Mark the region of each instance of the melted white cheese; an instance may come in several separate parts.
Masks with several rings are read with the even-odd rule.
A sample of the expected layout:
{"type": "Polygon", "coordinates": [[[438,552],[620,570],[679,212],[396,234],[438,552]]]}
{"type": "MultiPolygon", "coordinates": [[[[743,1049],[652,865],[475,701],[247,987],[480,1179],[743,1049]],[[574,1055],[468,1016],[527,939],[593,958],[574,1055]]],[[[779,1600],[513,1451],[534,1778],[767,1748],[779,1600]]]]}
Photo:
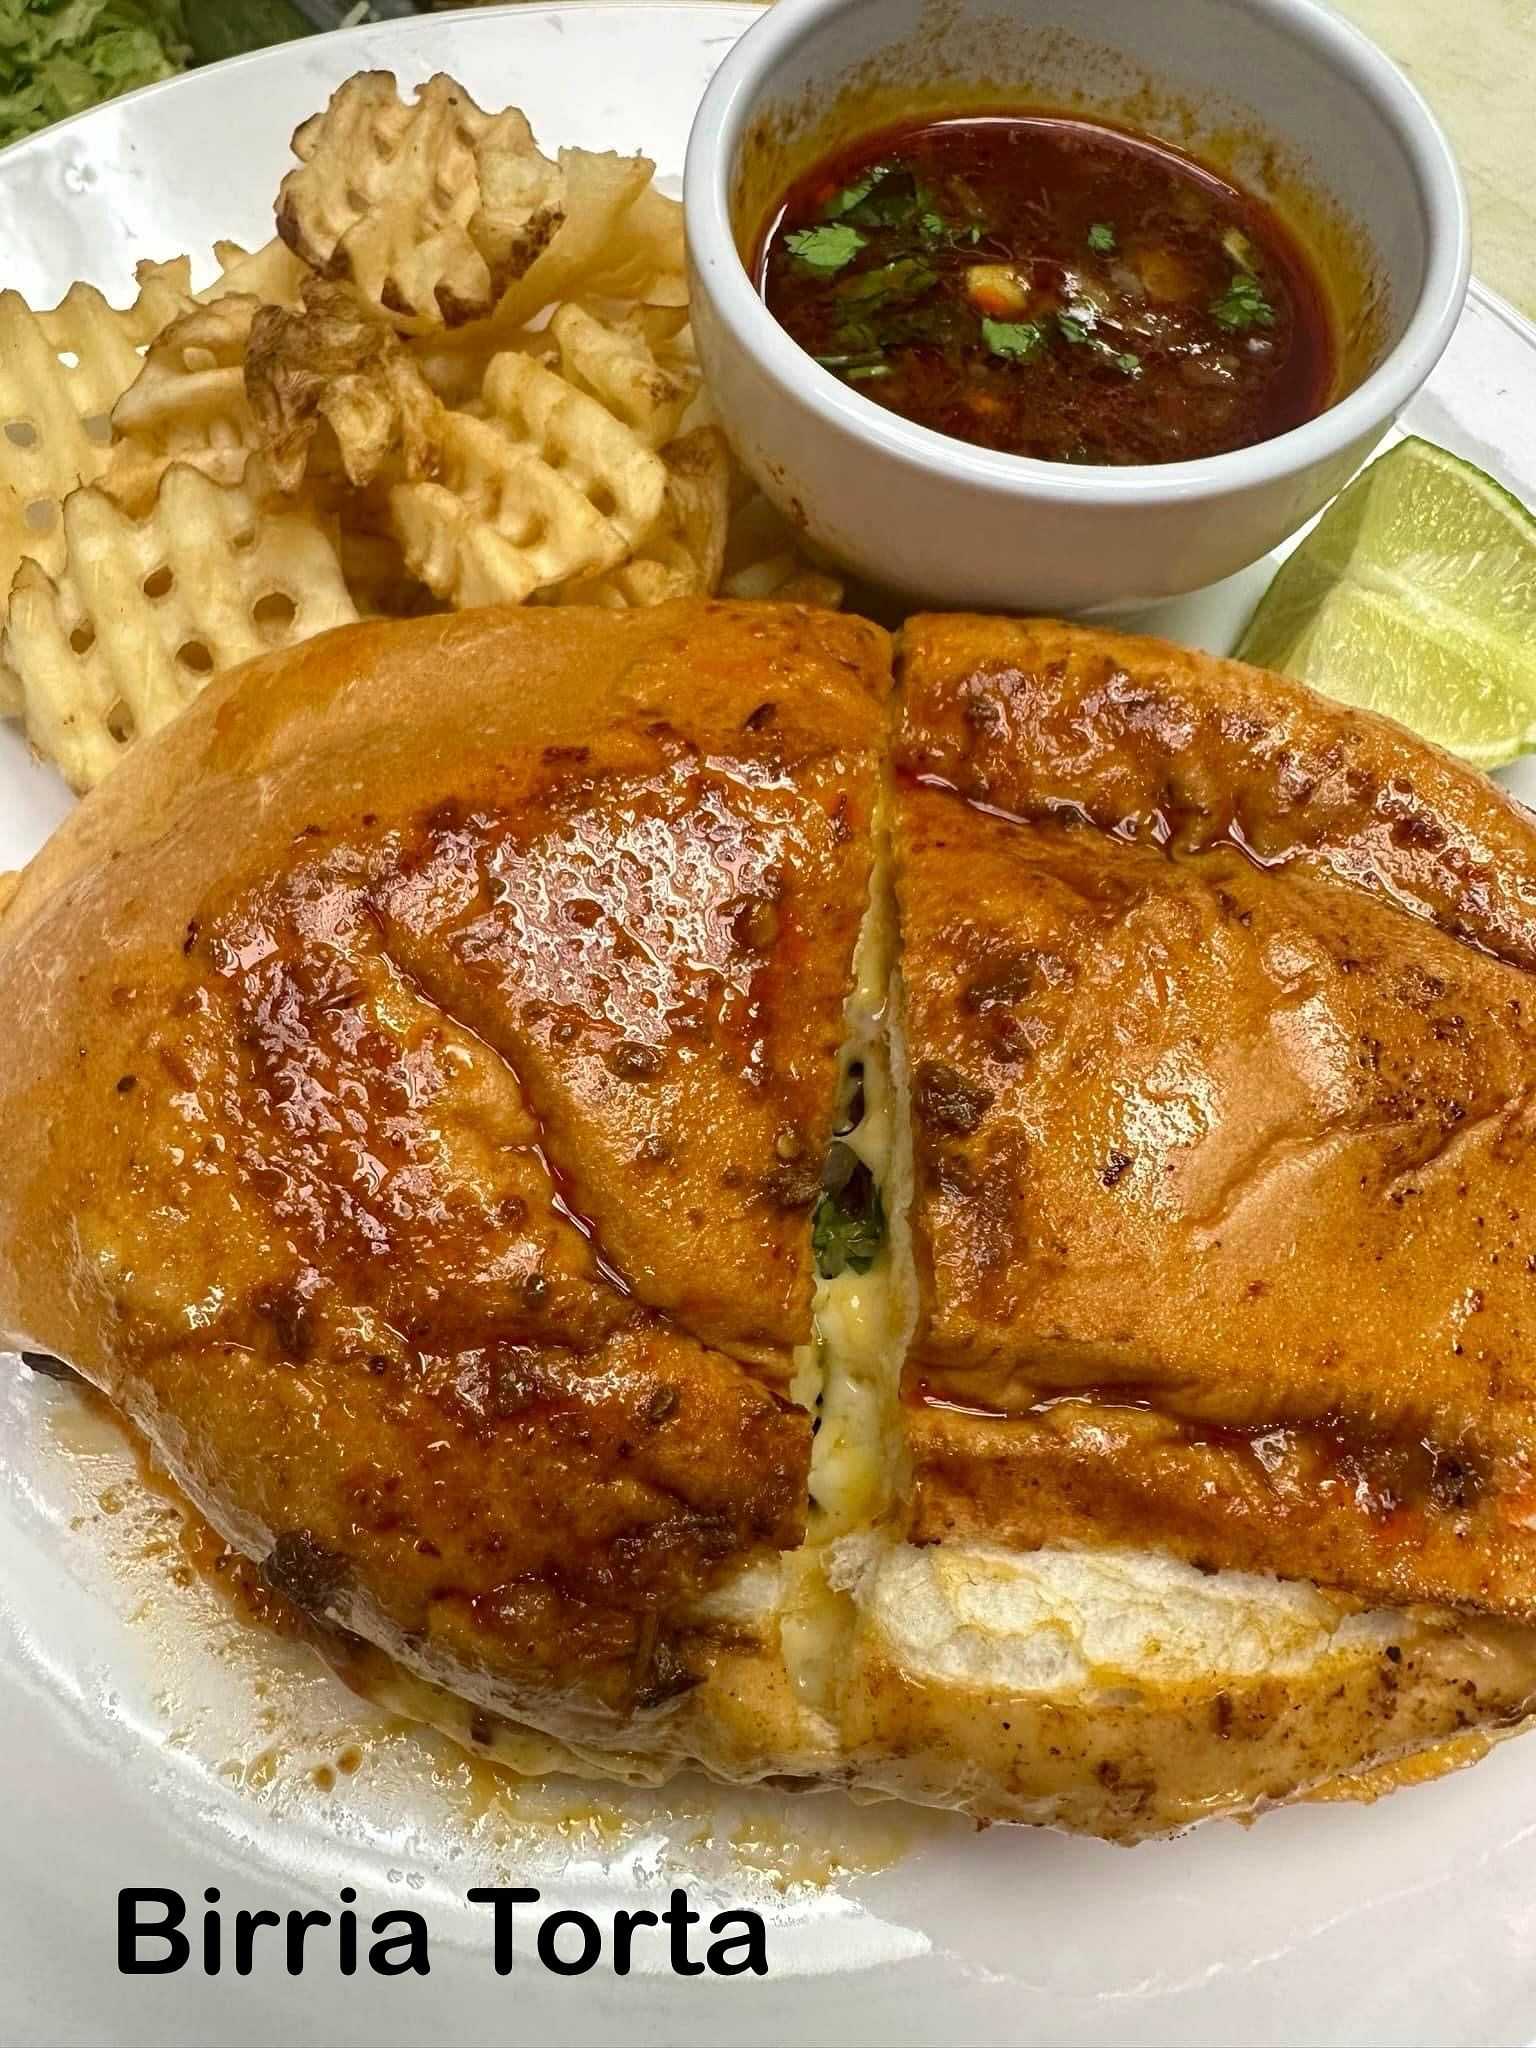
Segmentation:
{"type": "Polygon", "coordinates": [[[825,1713],[834,1699],[839,1665],[855,1618],[851,1599],[827,1579],[828,1546],[853,1529],[869,1529],[885,1512],[895,1491],[900,1443],[898,1416],[900,1374],[914,1315],[908,1212],[911,1180],[910,1144],[895,976],[895,913],[887,832],[878,825],[870,905],[859,937],[841,1061],[845,1088],[851,1097],[853,1068],[862,1069],[863,1117],[843,1139],[870,1170],[881,1193],[887,1221],[885,1243],[868,1271],[819,1280],[814,1301],[815,1340],[798,1352],[792,1395],[817,1416],[810,1477],[810,1516],[805,1548],[786,1559],[786,1602],[781,1614],[781,1644],[805,1705],[825,1713]]]}

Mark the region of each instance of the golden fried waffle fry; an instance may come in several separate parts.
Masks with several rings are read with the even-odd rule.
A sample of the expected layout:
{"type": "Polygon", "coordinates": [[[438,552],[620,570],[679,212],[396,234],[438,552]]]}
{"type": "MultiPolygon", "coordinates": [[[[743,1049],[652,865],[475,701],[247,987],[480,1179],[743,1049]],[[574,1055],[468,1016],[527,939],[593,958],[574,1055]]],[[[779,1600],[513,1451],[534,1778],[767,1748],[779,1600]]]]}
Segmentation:
{"type": "Polygon", "coordinates": [[[0,292],[0,591],[6,590],[24,553],[53,564],[61,557],[57,505],[76,484],[99,476],[106,463],[111,439],[110,414],[121,395],[140,373],[142,349],[165,324],[190,305],[190,266],[185,258],[168,263],[139,265],[139,292],[130,307],[115,310],[95,287],[77,283],[54,309],[34,312],[15,291],[0,292]]]}
{"type": "Polygon", "coordinates": [[[62,518],[66,558],[56,579],[28,559],[16,574],[0,655],[22,699],[28,739],[80,791],[99,783],[136,739],[164,725],[221,669],[357,617],[328,536],[304,508],[274,509],[257,483],[223,487],[189,466],[168,469],[148,516],[136,520],[100,488],[84,486],[66,498],[62,518]]]}
{"type": "Polygon", "coordinates": [[[550,347],[545,337],[505,330],[492,320],[484,320],[428,336],[406,337],[406,344],[429,389],[444,404],[459,411],[477,406],[490,361],[509,348],[525,348],[542,355],[550,347]]]}
{"type": "Polygon", "coordinates": [[[137,378],[117,402],[111,417],[113,441],[99,482],[131,511],[142,512],[153,500],[161,478],[174,461],[188,463],[219,483],[239,483],[256,436],[246,396],[244,370],[247,340],[260,303],[254,296],[229,295],[192,309],[169,324],[148,348],[137,378]]]}
{"type": "Polygon", "coordinates": [[[363,488],[352,487],[342,478],[317,478],[312,471],[303,492],[333,536],[348,591],[360,617],[413,617],[423,613],[448,609],[409,568],[395,530],[390,505],[391,479],[388,472],[363,488]]]}
{"type": "Polygon", "coordinates": [[[583,285],[584,292],[631,300],[657,307],[686,307],[688,302],[683,209],[681,202],[662,194],[653,183],[644,188],[627,211],[599,266],[592,271],[583,285]]]}
{"type": "Polygon", "coordinates": [[[356,487],[374,482],[389,461],[403,479],[416,480],[431,474],[436,464],[435,442],[442,408],[397,334],[376,316],[353,286],[311,279],[301,309],[270,307],[259,310],[252,327],[245,367],[245,385],[259,438],[279,489],[293,492],[301,482],[318,431],[329,428],[348,480],[356,487]]]}
{"type": "Polygon", "coordinates": [[[794,603],[825,609],[841,609],[845,600],[845,586],[839,577],[816,567],[792,549],[761,558],[727,574],[720,583],[719,595],[735,599],[794,603]]]}
{"type": "MultiPolygon", "coordinates": [[[[510,285],[492,316],[415,338],[412,347],[429,385],[445,403],[463,409],[476,401],[489,361],[509,348],[543,346],[527,324],[559,302],[590,297],[589,313],[607,322],[627,321],[656,346],[671,339],[687,324],[686,288],[681,306],[644,304],[613,293],[587,291],[594,275],[617,276],[628,252],[627,223],[646,196],[652,167],[648,160],[565,149],[559,157],[566,188],[567,217],[559,232],[523,278],[510,285]]],[[[650,276],[648,262],[640,262],[636,270],[650,276]]]]}
{"type": "Polygon", "coordinates": [[[484,417],[445,413],[439,441],[439,481],[399,485],[391,493],[392,518],[409,568],[437,594],[460,607],[497,602],[517,603],[572,578],[596,576],[624,562],[663,516],[668,480],[666,465],[627,425],[530,356],[509,351],[493,359],[483,387],[484,417]]]}
{"type": "Polygon", "coordinates": [[[236,242],[225,240],[214,243],[214,255],[220,267],[220,277],[195,294],[200,303],[211,302],[232,294],[252,296],[263,304],[297,306],[304,286],[314,275],[312,269],[276,235],[255,251],[248,251],[236,242]]]}
{"type": "Polygon", "coordinates": [[[326,276],[351,278],[368,301],[410,332],[451,326],[489,314],[506,285],[526,272],[564,219],[563,173],[539,152],[525,117],[515,108],[492,117],[479,108],[463,87],[441,73],[426,82],[414,103],[402,102],[392,73],[359,73],[339,88],[324,111],[302,125],[292,140],[301,164],[283,179],[276,218],[281,238],[307,263],[326,276]]]}
{"type": "Polygon", "coordinates": [[[649,447],[660,448],[675,437],[702,380],[696,368],[663,364],[639,323],[602,321],[580,304],[563,304],[553,315],[548,330],[559,351],[559,371],[572,386],[597,398],[611,413],[633,429],[649,447]]]}
{"type": "Polygon", "coordinates": [[[663,518],[630,560],[605,575],[566,586],[560,593],[559,602],[597,604],[612,608],[644,607],[675,598],[713,594],[718,585],[724,560],[731,496],[731,459],[725,437],[716,427],[702,427],[682,436],[661,451],[669,475],[663,518]]]}
{"type": "Polygon", "coordinates": [[[493,423],[453,413],[441,439],[441,482],[396,486],[391,493],[392,516],[406,564],[434,593],[459,608],[498,603],[515,604],[574,575],[594,574],[624,558],[622,537],[576,486],[531,451],[509,442],[493,423]]]}
{"type": "Polygon", "coordinates": [[[687,306],[669,307],[585,293],[573,302],[607,326],[618,326],[644,340],[660,364],[676,373],[701,377],[687,306]]]}
{"type": "Polygon", "coordinates": [[[164,722],[216,667],[339,618],[532,599],[628,607],[710,592],[838,604],[842,586],[807,563],[792,528],[741,484],[711,413],[689,326],[682,206],[657,188],[648,158],[570,148],[544,157],[520,111],[489,113],[443,74],[406,99],[388,72],[353,77],[293,137],[298,164],[282,182],[276,237],[257,249],[216,242],[219,277],[194,295],[189,258],[139,267],[139,298],[120,312],[83,284],[47,313],[0,292],[0,615],[14,586],[14,610],[0,647],[0,715],[24,716],[33,741],[82,789],[100,778],[134,736],[164,722]]]}
{"type": "Polygon", "coordinates": [[[564,188],[565,217],[557,233],[528,269],[505,288],[495,309],[495,324],[504,331],[520,326],[551,305],[582,295],[606,274],[616,274],[630,249],[624,238],[626,225],[640,198],[649,186],[655,167],[648,158],[563,148],[557,157],[564,188]]]}

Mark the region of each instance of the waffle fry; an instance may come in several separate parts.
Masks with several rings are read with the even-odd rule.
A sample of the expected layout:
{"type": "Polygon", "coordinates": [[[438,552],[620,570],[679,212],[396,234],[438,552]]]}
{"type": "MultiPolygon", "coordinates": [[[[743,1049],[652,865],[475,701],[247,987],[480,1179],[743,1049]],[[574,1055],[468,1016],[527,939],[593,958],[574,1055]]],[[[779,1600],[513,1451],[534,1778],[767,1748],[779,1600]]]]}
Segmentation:
{"type": "MultiPolygon", "coordinates": [[[[647,159],[562,150],[560,164],[566,187],[566,218],[559,232],[523,277],[509,286],[492,316],[416,338],[412,346],[429,386],[447,404],[461,409],[475,403],[489,363],[509,348],[540,345],[525,332],[528,323],[559,302],[591,297],[594,317],[629,320],[654,341],[669,339],[686,323],[686,292],[682,308],[641,306],[612,293],[589,291],[593,278],[616,278],[628,252],[626,223],[646,194],[652,167],[647,159]]],[[[648,261],[637,263],[637,274],[651,276],[648,261]]]]}
{"type": "Polygon", "coordinates": [[[583,288],[586,292],[626,299],[657,307],[686,307],[688,302],[683,209],[680,202],[661,193],[653,184],[646,186],[622,218],[621,228],[598,268],[591,273],[583,288]]]}
{"type": "Polygon", "coordinates": [[[100,478],[102,486],[133,512],[143,511],[153,500],[161,478],[173,462],[188,463],[219,483],[239,483],[256,436],[245,392],[244,365],[248,337],[260,303],[252,296],[231,294],[194,308],[169,324],[147,350],[137,378],[115,405],[111,419],[114,440],[100,478]]]}
{"type": "Polygon", "coordinates": [[[163,726],[221,669],[357,617],[330,541],[311,515],[300,509],[274,510],[256,485],[221,486],[190,466],[169,468],[147,517],[136,520],[100,488],[84,486],[65,499],[62,520],[66,559],[56,579],[29,559],[16,575],[0,656],[23,703],[28,737],[78,791],[89,789],[111,771],[132,741],[163,726]]]}
{"type": "Polygon", "coordinates": [[[111,438],[109,414],[141,369],[140,351],[166,323],[190,305],[190,264],[183,258],[168,264],[139,266],[139,291],[131,306],[115,310],[95,288],[77,283],[55,308],[34,313],[15,291],[0,292],[0,591],[6,590],[24,553],[54,565],[61,557],[57,505],[77,484],[99,476],[107,461],[111,438]]]}
{"type": "Polygon", "coordinates": [[[24,717],[31,740],[81,790],[100,780],[131,742],[171,717],[218,667],[351,616],[403,616],[448,605],[531,601],[633,607],[714,591],[836,605],[842,587],[806,562],[792,528],[737,482],[692,349],[681,204],[658,190],[648,158],[572,148],[544,157],[520,111],[487,112],[446,75],[404,99],[387,72],[353,77],[293,137],[298,163],[281,184],[277,236],[257,249],[216,242],[217,279],[194,294],[189,258],[140,267],[136,302],[119,312],[85,284],[44,313],[0,292],[0,715],[24,717]]]}
{"type": "Polygon", "coordinates": [[[301,164],[283,180],[276,217],[281,238],[312,268],[328,276],[350,278],[369,302],[408,331],[427,331],[489,314],[505,286],[533,265],[564,220],[563,174],[537,150],[526,118],[514,108],[491,117],[455,81],[439,73],[423,86],[414,104],[403,103],[391,73],[359,74],[339,88],[324,111],[299,127],[292,142],[301,164]]]}
{"type": "Polygon", "coordinates": [[[578,304],[567,304],[556,310],[548,329],[558,349],[560,372],[572,387],[596,397],[611,413],[633,429],[648,446],[658,448],[675,437],[702,380],[696,368],[664,366],[641,326],[625,321],[606,323],[578,304]]]}
{"type": "Polygon", "coordinates": [[[252,296],[263,304],[297,306],[304,284],[315,275],[306,263],[275,236],[255,251],[248,251],[234,241],[222,240],[213,245],[221,275],[195,295],[201,303],[212,302],[231,294],[252,296]]]}
{"type": "Polygon", "coordinates": [[[531,356],[508,351],[491,362],[483,392],[484,419],[457,412],[445,414],[439,442],[440,481],[400,485],[391,492],[391,513],[409,567],[433,592],[459,606],[524,600],[568,579],[595,576],[622,564],[663,516],[668,470],[658,455],[592,397],[574,389],[531,356]]]}
{"type": "Polygon", "coordinates": [[[565,586],[559,596],[560,603],[583,603],[618,608],[651,606],[675,598],[712,594],[718,585],[723,564],[730,513],[731,459],[724,435],[714,427],[702,427],[683,436],[661,451],[668,472],[665,508],[659,524],[630,560],[603,576],[565,586]]]}
{"type": "Polygon", "coordinates": [[[514,330],[508,331],[492,320],[484,320],[426,337],[406,337],[408,348],[429,389],[445,406],[462,411],[478,405],[487,370],[494,357],[510,348],[525,348],[542,353],[549,347],[545,339],[514,330]]]}
{"type": "Polygon", "coordinates": [[[506,287],[495,310],[495,322],[503,331],[520,326],[551,305],[583,295],[605,276],[615,276],[629,250],[623,238],[625,226],[655,170],[650,159],[562,148],[558,161],[564,185],[565,216],[561,227],[527,270],[506,287]]]}
{"type": "Polygon", "coordinates": [[[348,480],[359,488],[376,480],[389,460],[410,481],[430,475],[436,463],[435,442],[441,408],[397,334],[373,315],[354,287],[311,279],[299,310],[267,306],[255,315],[243,374],[255,427],[280,490],[297,490],[321,427],[329,429],[348,480]]]}

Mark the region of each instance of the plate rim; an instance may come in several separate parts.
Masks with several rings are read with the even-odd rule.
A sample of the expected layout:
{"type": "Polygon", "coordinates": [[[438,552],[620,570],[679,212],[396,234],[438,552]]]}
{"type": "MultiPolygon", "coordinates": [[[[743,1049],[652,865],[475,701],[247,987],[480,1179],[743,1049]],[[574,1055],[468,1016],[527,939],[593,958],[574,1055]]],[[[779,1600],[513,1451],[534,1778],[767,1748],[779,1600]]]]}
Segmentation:
{"type": "Polygon", "coordinates": [[[294,60],[290,53],[366,44],[374,40],[411,40],[421,32],[441,31],[449,23],[456,34],[533,17],[640,13],[710,16],[749,15],[755,18],[767,13],[775,0],[499,0],[499,4],[387,19],[292,38],[187,69],[113,97],[0,146],[0,178],[10,170],[23,153],[89,132],[92,123],[208,79],[294,60]]]}

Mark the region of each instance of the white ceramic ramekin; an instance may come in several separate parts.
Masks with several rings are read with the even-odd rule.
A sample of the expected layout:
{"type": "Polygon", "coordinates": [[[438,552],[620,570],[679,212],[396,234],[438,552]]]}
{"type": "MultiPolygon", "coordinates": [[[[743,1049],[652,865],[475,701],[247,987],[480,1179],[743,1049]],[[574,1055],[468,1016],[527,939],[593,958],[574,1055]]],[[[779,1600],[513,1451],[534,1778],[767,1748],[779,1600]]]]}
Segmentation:
{"type": "Polygon", "coordinates": [[[1310,518],[1341,486],[1439,360],[1462,310],[1470,262],[1466,200],[1449,144],[1423,100],[1375,45],[1316,0],[887,0],[780,0],[727,56],[700,106],[687,155],[685,199],[697,345],[727,429],[751,474],[822,549],[868,580],[932,605],[1080,612],[1129,606],[1196,589],[1252,563],[1310,518]],[[1318,418],[1251,448],[1191,462],[1117,468],[1052,464],[975,448],[908,422],[859,394],[802,352],[765,309],[748,269],[772,199],[829,144],[861,132],[860,110],[936,109],[1053,105],[1118,115],[1219,160],[1293,216],[1298,193],[1307,217],[1358,273],[1345,327],[1370,335],[1355,383],[1318,418]]]}

